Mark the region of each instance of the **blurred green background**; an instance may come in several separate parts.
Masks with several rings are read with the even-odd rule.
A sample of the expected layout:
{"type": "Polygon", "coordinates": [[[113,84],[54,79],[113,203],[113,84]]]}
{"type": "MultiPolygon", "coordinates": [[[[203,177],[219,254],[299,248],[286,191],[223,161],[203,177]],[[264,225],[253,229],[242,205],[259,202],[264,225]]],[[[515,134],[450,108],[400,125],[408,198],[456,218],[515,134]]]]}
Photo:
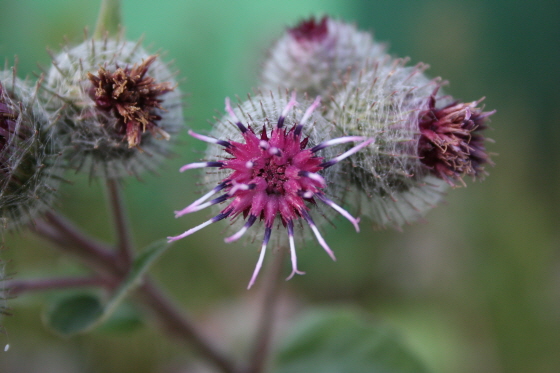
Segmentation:
{"type": "MultiPolygon", "coordinates": [[[[377,40],[389,43],[389,53],[432,65],[427,74],[450,80],[446,91],[466,102],[485,96],[486,109],[496,109],[488,136],[497,141],[487,147],[498,155],[486,181],[448,192],[447,203],[427,215],[428,223],[405,227],[404,232],[372,231],[364,221],[359,236],[341,219],[335,232],[326,237],[339,259],[334,264],[316,243],[299,250],[300,267],[308,273],[288,281],[283,311],[288,316],[312,305],[353,305],[397,329],[408,346],[436,373],[499,372],[560,372],[560,89],[560,2],[555,0],[523,1],[488,0],[370,1],[347,0],[251,1],[123,0],[123,17],[128,39],[143,37],[153,52],[162,49],[180,71],[189,127],[204,132],[226,96],[244,95],[257,85],[257,75],[267,49],[283,30],[307,16],[325,14],[356,23],[360,29],[374,31],[377,40]]],[[[9,302],[15,315],[2,321],[8,334],[0,336],[0,346],[10,342],[10,352],[0,354],[0,372],[194,372],[192,356],[148,326],[120,334],[97,332],[69,340],[58,339],[42,327],[40,313],[51,294],[26,295],[9,302]]],[[[223,226],[212,226],[179,243],[162,258],[151,272],[192,315],[200,320],[231,350],[231,341],[242,340],[243,330],[254,323],[256,291],[244,290],[257,257],[255,245],[223,244],[223,226]]],[[[45,46],[57,52],[66,39],[72,44],[82,41],[84,27],[94,28],[99,6],[98,0],[65,1],[1,0],[0,5],[0,57],[10,59],[18,55],[20,77],[29,74],[50,63],[45,46]]],[[[193,226],[207,216],[203,212],[174,220],[172,211],[190,204],[199,189],[191,176],[178,174],[179,166],[198,159],[205,145],[188,137],[185,130],[174,157],[156,175],[145,175],[144,181],[129,180],[125,191],[138,247],[193,226]]],[[[28,233],[22,237],[8,236],[2,255],[18,278],[77,273],[83,269],[28,233]]],[[[90,233],[109,241],[113,238],[107,213],[98,209],[106,202],[101,184],[74,175],[75,183],[63,186],[59,209],[90,233]]],[[[235,349],[243,352],[242,342],[235,349]]]]}

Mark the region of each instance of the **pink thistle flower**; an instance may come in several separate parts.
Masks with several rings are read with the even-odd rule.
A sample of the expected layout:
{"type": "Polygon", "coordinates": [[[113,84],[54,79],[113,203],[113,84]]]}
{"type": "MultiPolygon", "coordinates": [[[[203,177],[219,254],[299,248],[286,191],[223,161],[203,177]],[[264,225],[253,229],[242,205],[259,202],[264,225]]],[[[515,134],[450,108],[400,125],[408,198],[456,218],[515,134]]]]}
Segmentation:
{"type": "Polygon", "coordinates": [[[186,237],[211,224],[224,219],[242,217],[246,222],[238,232],[224,240],[228,243],[239,239],[259,220],[264,223],[265,230],[260,255],[255,269],[247,288],[253,285],[262,265],[267,247],[277,217],[287,230],[292,266],[292,271],[287,280],[291,279],[295,274],[305,274],[298,269],[294,238],[294,222],[303,219],[312,230],[319,243],[333,260],[336,260],[334,254],[321,235],[309,211],[316,199],[331,207],[350,221],[359,232],[359,219],[355,218],[327,197],[325,191],[327,184],[321,172],[369,145],[373,141],[360,136],[350,136],[331,139],[310,147],[308,138],[303,135],[303,127],[320,104],[319,96],[305,112],[302,117],[289,128],[285,124],[286,118],[291,109],[297,105],[294,92],[269,135],[265,123],[259,135],[251,126],[245,126],[231,108],[229,99],[226,99],[226,110],[241,133],[242,141],[222,140],[188,131],[190,135],[200,140],[223,147],[227,156],[218,161],[192,163],[181,167],[180,172],[195,168],[214,167],[228,171],[225,178],[209,192],[182,210],[176,212],[176,218],[223,202],[230,201],[218,214],[209,220],[174,237],[167,237],[170,242],[186,237]],[[321,150],[334,145],[361,141],[361,143],[328,161],[315,154],[321,150]],[[221,192],[222,195],[209,201],[210,197],[221,192]]]}

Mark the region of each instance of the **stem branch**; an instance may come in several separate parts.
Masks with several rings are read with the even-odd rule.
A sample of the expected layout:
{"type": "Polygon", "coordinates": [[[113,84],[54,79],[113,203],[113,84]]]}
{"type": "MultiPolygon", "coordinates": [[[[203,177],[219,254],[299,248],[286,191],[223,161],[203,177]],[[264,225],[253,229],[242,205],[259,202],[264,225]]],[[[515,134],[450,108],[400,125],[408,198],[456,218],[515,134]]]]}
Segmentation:
{"type": "Polygon", "coordinates": [[[75,255],[83,261],[86,265],[104,273],[113,275],[117,274],[120,276],[126,272],[126,269],[115,260],[115,256],[108,246],[97,241],[80,231],[64,218],[52,212],[46,212],[46,221],[38,221],[33,228],[36,233],[54,243],[60,248],[75,255]]]}
{"type": "MultiPolygon", "coordinates": [[[[190,344],[224,373],[235,373],[236,369],[232,361],[215,348],[213,344],[199,331],[195,324],[182,313],[151,281],[147,275],[144,284],[137,291],[138,300],[153,312],[152,313],[165,333],[190,344]]],[[[61,248],[78,256],[88,267],[93,268],[102,273],[109,275],[111,279],[122,279],[130,269],[130,263],[124,263],[121,258],[117,256],[105,245],[98,242],[81,232],[64,218],[51,212],[47,214],[48,220],[37,222],[35,232],[56,244],[61,248]]]]}
{"type": "Polygon", "coordinates": [[[166,298],[148,277],[138,294],[143,304],[149,307],[156,317],[164,331],[189,344],[195,348],[205,357],[211,361],[225,373],[235,373],[236,371],[234,364],[222,352],[217,350],[197,328],[170,300],[166,298]]]}
{"type": "Polygon", "coordinates": [[[41,291],[57,289],[62,289],[82,287],[97,287],[95,286],[110,287],[116,285],[115,282],[101,277],[93,276],[88,277],[75,277],[53,278],[36,279],[14,280],[10,280],[5,283],[5,287],[7,290],[10,297],[20,295],[23,293],[33,291],[41,291]]]}

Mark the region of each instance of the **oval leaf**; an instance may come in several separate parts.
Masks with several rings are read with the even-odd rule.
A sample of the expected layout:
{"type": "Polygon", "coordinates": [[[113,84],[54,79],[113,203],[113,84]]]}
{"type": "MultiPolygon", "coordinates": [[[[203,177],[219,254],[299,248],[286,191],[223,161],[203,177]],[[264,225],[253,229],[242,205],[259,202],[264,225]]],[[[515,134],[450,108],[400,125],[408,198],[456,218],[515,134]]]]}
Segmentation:
{"type": "Polygon", "coordinates": [[[76,295],[57,301],[48,311],[46,317],[47,324],[59,334],[66,336],[88,331],[100,325],[110,318],[113,313],[129,293],[135,289],[141,282],[144,275],[159,256],[171,246],[166,240],[159,240],[144,248],[134,260],[128,274],[106,303],[102,304],[98,298],[93,295],[84,294],[76,295]]]}
{"type": "Polygon", "coordinates": [[[51,328],[58,334],[65,336],[69,336],[88,329],[95,324],[103,312],[102,304],[96,296],[89,294],[77,294],[57,300],[48,310],[46,316],[47,325],[51,328]]]}

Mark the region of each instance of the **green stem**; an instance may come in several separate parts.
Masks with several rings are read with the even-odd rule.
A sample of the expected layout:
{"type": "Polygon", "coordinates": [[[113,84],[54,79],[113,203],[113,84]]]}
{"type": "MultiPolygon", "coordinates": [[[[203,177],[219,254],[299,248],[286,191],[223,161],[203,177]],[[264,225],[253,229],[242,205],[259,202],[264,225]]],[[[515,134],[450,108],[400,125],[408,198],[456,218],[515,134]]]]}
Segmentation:
{"type": "Polygon", "coordinates": [[[102,0],[101,7],[93,37],[95,39],[101,39],[107,36],[116,37],[120,35],[122,25],[121,10],[120,0],[102,0]]]}

